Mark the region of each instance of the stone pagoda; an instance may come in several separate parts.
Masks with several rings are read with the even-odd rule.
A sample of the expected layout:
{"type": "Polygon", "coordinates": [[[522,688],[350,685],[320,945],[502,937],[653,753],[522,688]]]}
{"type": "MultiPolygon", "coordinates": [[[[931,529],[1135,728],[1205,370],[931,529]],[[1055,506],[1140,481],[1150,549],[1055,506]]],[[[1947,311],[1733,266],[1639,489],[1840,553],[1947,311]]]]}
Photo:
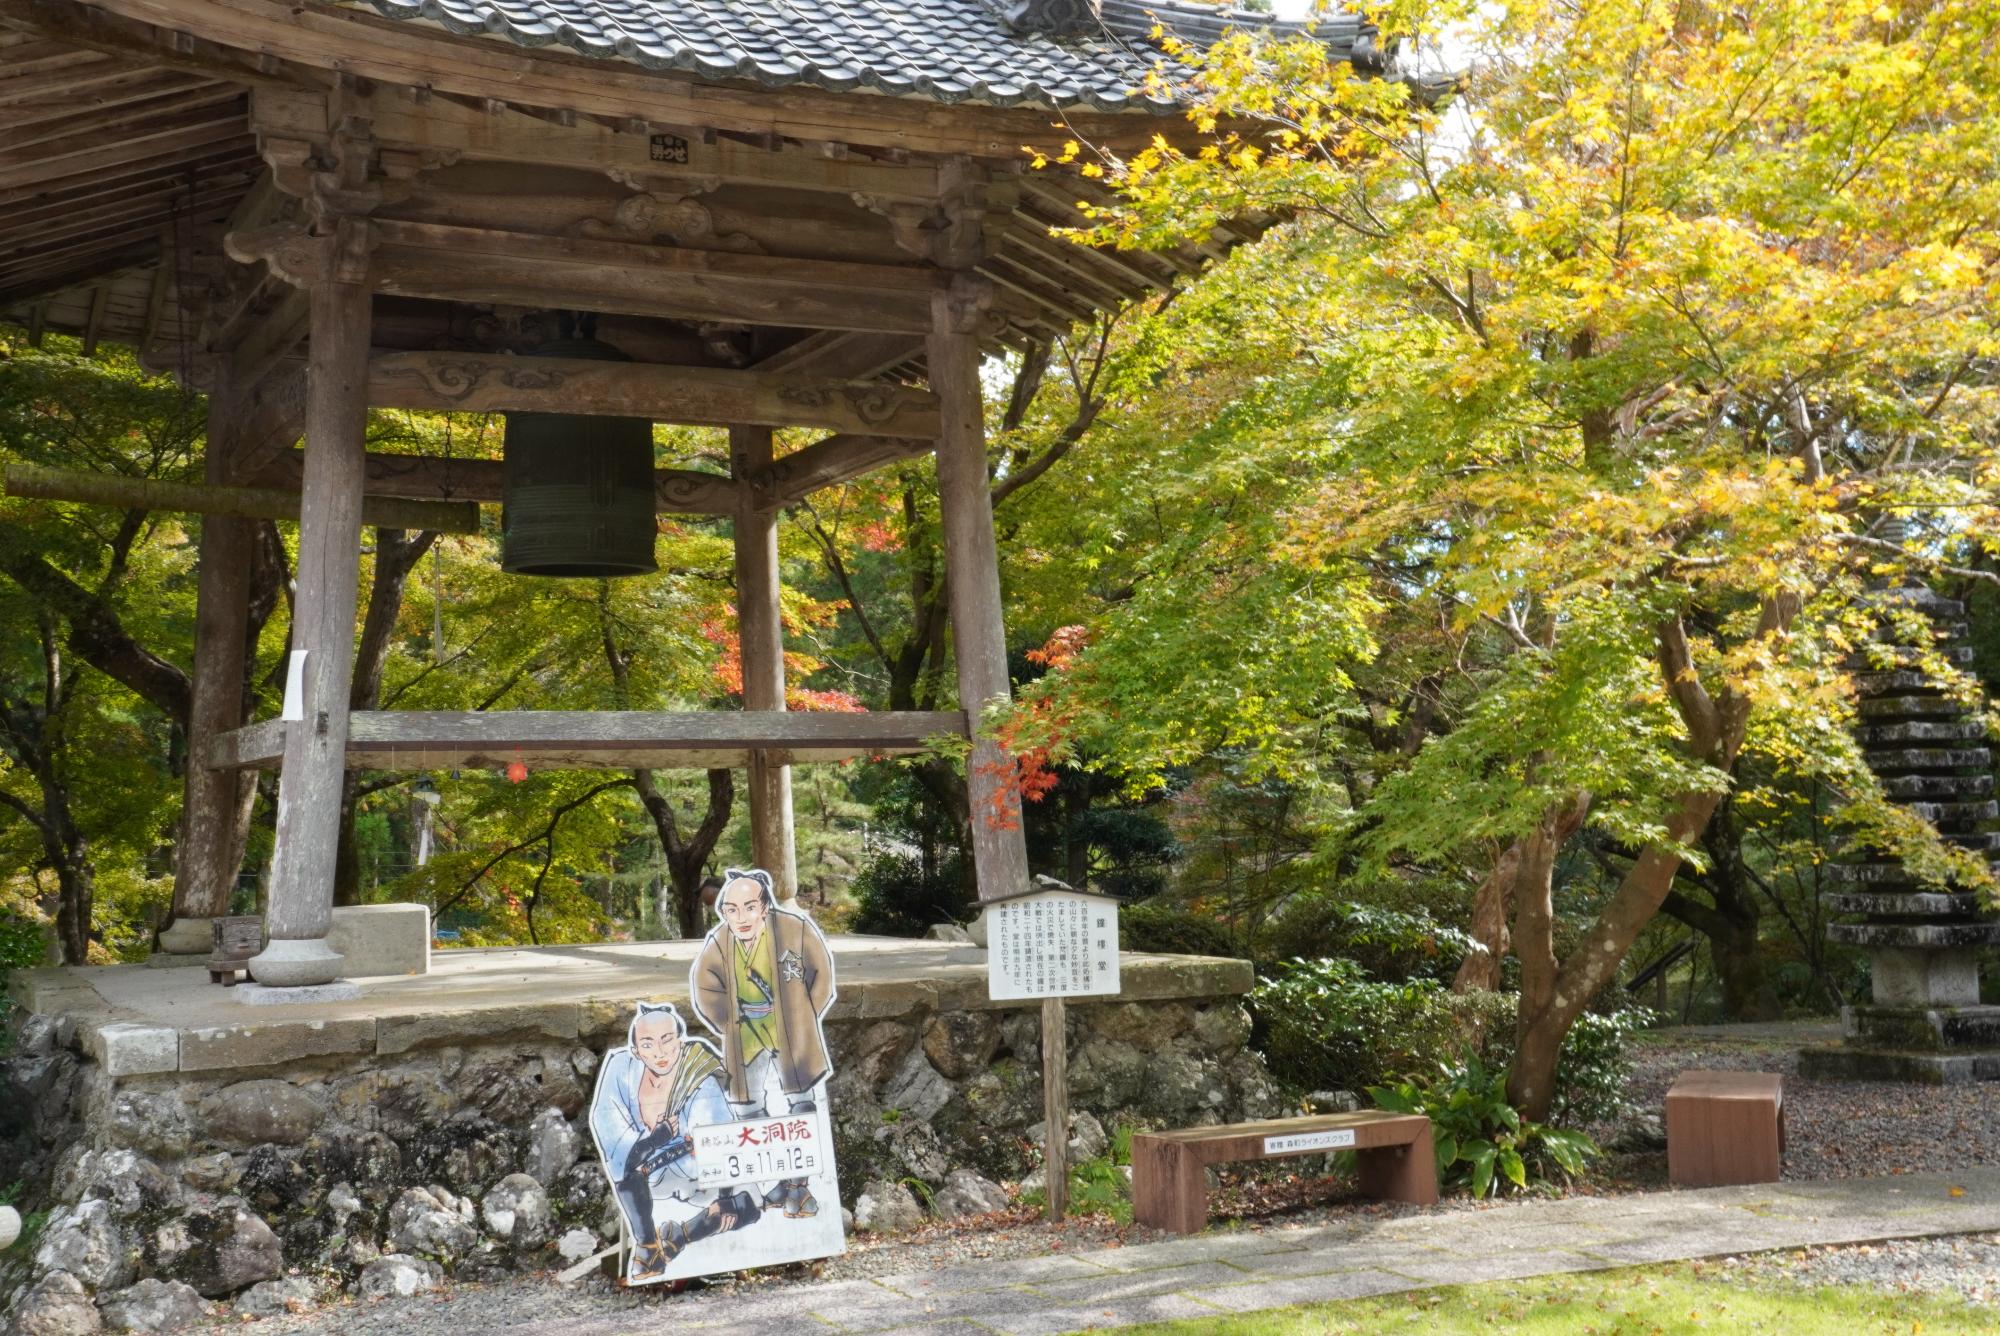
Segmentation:
{"type": "MultiPolygon", "coordinates": [[[[1942,1084],[2000,1077],[2000,1006],[1981,1004],[1978,953],[2000,941],[2000,926],[1973,890],[1927,888],[1899,861],[1859,847],[1826,871],[1837,888],[1825,897],[1826,907],[1845,920],[1829,925],[1829,940],[1866,949],[1871,966],[1871,999],[1844,1009],[1845,1043],[1801,1053],[1802,1075],[1942,1084]]],[[[1900,649],[1887,667],[1859,674],[1860,737],[1869,763],[1891,800],[1934,825],[1946,843],[2000,861],[2000,832],[1991,828],[2000,811],[1994,797],[1993,753],[1973,712],[1916,667],[1912,651],[1900,649]]],[[[1960,667],[1970,662],[1963,605],[1919,586],[1884,590],[1876,598],[1887,608],[1921,613],[1946,660],[1960,667]]]]}

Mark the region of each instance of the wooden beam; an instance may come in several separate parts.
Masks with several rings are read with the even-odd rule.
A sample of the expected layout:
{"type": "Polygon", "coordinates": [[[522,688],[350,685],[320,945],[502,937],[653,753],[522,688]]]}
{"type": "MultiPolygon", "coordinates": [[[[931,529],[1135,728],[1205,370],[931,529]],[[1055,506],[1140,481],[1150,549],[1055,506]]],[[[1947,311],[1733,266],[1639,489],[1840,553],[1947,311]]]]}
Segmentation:
{"type": "MultiPolygon", "coordinates": [[[[346,765],[351,769],[403,770],[504,767],[517,759],[536,768],[588,769],[741,767],[752,750],[763,750],[787,765],[920,753],[937,737],[965,737],[967,717],[961,712],[885,712],[851,713],[724,711],[679,713],[620,711],[511,711],[461,712],[363,711],[349,715],[346,765]]],[[[270,768],[280,759],[290,724],[272,719],[219,736],[207,752],[206,763],[214,768],[270,768]]]]}
{"type": "Polygon", "coordinates": [[[660,422],[718,425],[808,426],[894,437],[934,438],[938,429],[936,399],[928,391],[900,385],[784,376],[759,372],[572,359],[427,352],[376,353],[371,360],[369,390],[372,406],[437,411],[491,412],[514,411],[645,418],[660,422]]]}
{"type": "MultiPolygon", "coordinates": [[[[301,493],[273,489],[170,482],[10,463],[0,475],[9,496],[121,507],[130,509],[225,515],[281,520],[300,518],[301,493]]],[[[471,534],[479,532],[477,504],[376,497],[363,503],[363,523],[383,527],[471,534]]]]}
{"type": "MultiPolygon", "coordinates": [[[[730,427],[732,471],[744,503],[732,526],[743,703],[751,711],[785,711],[786,675],[783,645],[781,568],[775,515],[755,508],[750,480],[770,467],[774,451],[771,429],[755,425],[730,427]]],[[[771,874],[774,894],[781,900],[795,900],[798,888],[790,768],[766,752],[752,750],[747,768],[752,851],[756,866],[771,874]]]]}
{"type": "Polygon", "coordinates": [[[226,103],[160,116],[137,125],[115,125],[51,144],[0,149],[0,188],[38,185],[136,162],[158,163],[165,150],[179,154],[246,136],[246,127],[240,107],[226,103]]]}
{"type": "Polygon", "coordinates": [[[779,458],[752,479],[761,507],[774,510],[797,504],[814,490],[839,484],[897,462],[927,454],[935,447],[935,441],[918,441],[859,435],[834,435],[779,458]]]}
{"type": "Polygon", "coordinates": [[[892,368],[923,353],[923,338],[914,335],[843,330],[818,331],[757,362],[754,369],[771,373],[783,372],[858,380],[872,380],[892,368]]]}
{"type": "Polygon", "coordinates": [[[231,115],[241,108],[242,89],[221,82],[190,80],[183,76],[168,76],[180,81],[180,85],[128,104],[121,102],[67,115],[39,108],[32,111],[0,111],[0,133],[4,133],[10,149],[25,150],[39,145],[49,152],[64,151],[81,136],[100,142],[103,134],[134,134],[160,120],[174,117],[187,124],[201,109],[232,103],[231,115]]]}
{"type": "Polygon", "coordinates": [[[87,358],[95,356],[99,340],[100,331],[109,296],[109,284],[101,283],[92,288],[87,319],[82,342],[82,354],[87,358]]]}
{"type": "MultiPolygon", "coordinates": [[[[932,387],[939,398],[944,423],[937,450],[938,492],[959,698],[971,718],[982,718],[988,709],[1011,700],[1001,588],[987,468],[977,330],[982,311],[983,286],[969,277],[956,292],[939,294],[927,355],[932,387]]],[[[979,899],[988,900],[1029,890],[1029,874],[1018,791],[1005,782],[1015,763],[990,736],[976,737],[967,762],[972,852],[979,899]]]]}
{"type": "MultiPolygon", "coordinates": [[[[377,247],[370,276],[377,290],[401,296],[544,307],[578,308],[611,313],[810,328],[919,332],[927,321],[930,295],[943,280],[933,267],[760,257],[684,248],[384,220],[376,222],[377,247]]],[[[243,244],[237,259],[268,258],[254,248],[276,239],[231,234],[243,244]]]]}
{"type": "Polygon", "coordinates": [[[275,986],[321,985],[340,977],[343,957],[327,947],[347,751],[355,645],[367,406],[365,395],[372,297],[364,284],[341,281],[334,257],[365,260],[366,231],[355,219],[337,219],[326,259],[311,286],[310,356],[305,413],[307,448],[290,646],[298,726],[285,730],[266,918],[269,944],[248,966],[257,982],[275,986]]]}
{"type": "MultiPolygon", "coordinates": [[[[451,459],[370,452],[366,458],[365,490],[370,497],[402,497],[417,500],[456,500],[498,505],[503,495],[503,462],[486,459],[451,459]]],[[[681,469],[655,469],[656,506],[661,514],[734,516],[738,507],[736,484],[721,475],[681,469]]],[[[295,490],[303,468],[303,453],[297,449],[281,451],[261,468],[252,480],[261,486],[295,490]]]]}

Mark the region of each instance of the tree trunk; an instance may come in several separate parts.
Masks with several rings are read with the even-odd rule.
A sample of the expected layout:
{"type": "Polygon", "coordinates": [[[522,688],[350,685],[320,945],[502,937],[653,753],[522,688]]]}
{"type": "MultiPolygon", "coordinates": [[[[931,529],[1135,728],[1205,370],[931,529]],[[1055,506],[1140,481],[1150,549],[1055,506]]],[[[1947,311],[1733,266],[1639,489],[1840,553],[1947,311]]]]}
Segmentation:
{"type": "Polygon", "coordinates": [[[654,824],[667,866],[678,926],[682,938],[698,938],[705,930],[700,886],[708,861],[733,812],[734,774],[727,767],[708,770],[708,800],[706,810],[692,835],[683,839],[670,800],[659,791],[651,770],[635,769],[630,772],[631,782],[654,824]]]}
{"type": "Polygon", "coordinates": [[[1451,987],[1453,992],[1498,991],[1502,982],[1503,962],[1512,942],[1508,925],[1513,906],[1513,891],[1526,841],[1516,841],[1501,853],[1475,893],[1469,933],[1486,950],[1468,954],[1456,973],[1451,987]]]}

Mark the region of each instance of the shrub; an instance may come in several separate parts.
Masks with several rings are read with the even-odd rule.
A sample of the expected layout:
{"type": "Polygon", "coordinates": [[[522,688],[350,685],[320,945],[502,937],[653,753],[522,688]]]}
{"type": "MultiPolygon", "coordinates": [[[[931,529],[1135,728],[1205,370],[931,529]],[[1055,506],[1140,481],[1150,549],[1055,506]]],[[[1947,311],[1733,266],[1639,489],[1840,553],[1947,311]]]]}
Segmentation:
{"type": "Polygon", "coordinates": [[[1277,976],[1263,981],[1249,997],[1268,1064],[1278,1079],[1304,1089],[1357,1089],[1402,1078],[1433,1063],[1438,1053],[1455,1051],[1462,1042],[1460,1020],[1450,992],[1434,979],[1391,983],[1371,981],[1353,961],[1334,959],[1298,959],[1280,966],[1277,976]]]}
{"type": "Polygon", "coordinates": [[[1435,916],[1423,905],[1399,908],[1335,898],[1318,893],[1298,896],[1270,919],[1260,937],[1260,958],[1276,961],[1297,958],[1341,957],[1355,962],[1375,979],[1449,979],[1469,952],[1481,949],[1469,934],[1435,916]]]}
{"type": "Polygon", "coordinates": [[[856,933],[920,938],[931,926],[948,921],[964,921],[974,911],[962,871],[962,860],[954,853],[943,856],[927,876],[922,860],[912,853],[885,853],[875,858],[858,874],[853,889],[857,903],[849,931],[856,933]]]}
{"type": "Polygon", "coordinates": [[[1551,1181],[1557,1173],[1569,1179],[1579,1175],[1598,1147],[1580,1132],[1560,1130],[1523,1119],[1505,1098],[1505,1069],[1490,1069],[1469,1051],[1457,1064],[1440,1064],[1438,1078],[1412,1079],[1368,1090],[1377,1107],[1395,1112],[1426,1115],[1432,1122],[1440,1186],[1444,1190],[1466,1188],[1479,1200],[1504,1183],[1519,1189],[1551,1181]]]}
{"type": "MultiPolygon", "coordinates": [[[[1440,1054],[1467,1050],[1487,1069],[1504,1071],[1512,1056],[1518,999],[1515,994],[1453,993],[1436,979],[1388,983],[1371,981],[1352,960],[1291,960],[1250,994],[1259,1042],[1274,1076],[1300,1089],[1356,1089],[1399,1082],[1431,1069],[1440,1054]]],[[[1551,1125],[1569,1127],[1612,1120],[1625,1111],[1630,1064],[1625,1052],[1634,1033],[1651,1022],[1653,1014],[1641,1007],[1605,1014],[1585,1013],[1566,1035],[1558,1066],[1551,1125]]]]}
{"type": "Polygon", "coordinates": [[[1126,951],[1232,957],[1240,957],[1246,954],[1242,943],[1220,922],[1195,912],[1156,902],[1148,902],[1119,908],[1120,948],[1126,951]]]}

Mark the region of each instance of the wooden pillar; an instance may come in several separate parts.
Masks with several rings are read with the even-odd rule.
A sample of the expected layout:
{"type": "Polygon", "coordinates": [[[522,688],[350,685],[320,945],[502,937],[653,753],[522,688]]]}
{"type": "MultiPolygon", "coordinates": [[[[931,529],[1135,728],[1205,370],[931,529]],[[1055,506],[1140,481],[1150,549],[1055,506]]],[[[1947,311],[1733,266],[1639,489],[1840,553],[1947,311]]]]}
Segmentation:
{"type": "MultiPolygon", "coordinates": [[[[978,735],[982,714],[991,703],[1011,700],[1001,594],[984,435],[976,323],[982,306],[979,279],[961,278],[951,291],[937,293],[927,347],[930,384],[939,401],[941,423],[936,455],[949,600],[960,700],[978,735]]],[[[994,740],[976,737],[967,763],[972,851],[981,901],[1029,890],[1029,874],[1018,792],[1005,782],[1011,762],[994,740]]]]}
{"type": "Polygon", "coordinates": [[[363,264],[336,267],[336,253],[350,238],[349,225],[366,237],[366,224],[344,224],[341,236],[327,239],[326,256],[310,287],[310,333],[301,513],[291,649],[305,652],[300,695],[303,717],[287,723],[266,924],[270,944],[248,964],[253,977],[261,984],[284,986],[324,985],[338,978],[344,959],[325,944],[330,923],[355,647],[371,298],[363,264]]]}
{"type": "MultiPolygon", "coordinates": [[[[744,706],[752,710],[784,711],[786,688],[781,615],[781,594],[776,511],[757,509],[757,499],[748,479],[771,464],[773,453],[772,430],[766,426],[734,426],[730,428],[732,467],[739,484],[739,508],[733,526],[744,706]]],[[[798,895],[790,766],[773,763],[765,751],[750,753],[748,784],[753,856],[756,865],[771,874],[777,899],[788,902],[798,895]]]]}
{"type": "MultiPolygon", "coordinates": [[[[229,900],[242,855],[240,814],[246,793],[254,793],[254,773],[210,768],[204,763],[212,739],[243,724],[243,684],[250,578],[256,522],[239,516],[210,513],[202,518],[198,551],[195,638],[183,817],[173,903],[174,922],[161,936],[161,949],[175,954],[205,954],[212,949],[210,918],[229,913],[229,900]]],[[[229,462],[238,442],[238,406],[226,369],[219,369],[210,393],[203,481],[212,487],[229,483],[229,462]]]]}

